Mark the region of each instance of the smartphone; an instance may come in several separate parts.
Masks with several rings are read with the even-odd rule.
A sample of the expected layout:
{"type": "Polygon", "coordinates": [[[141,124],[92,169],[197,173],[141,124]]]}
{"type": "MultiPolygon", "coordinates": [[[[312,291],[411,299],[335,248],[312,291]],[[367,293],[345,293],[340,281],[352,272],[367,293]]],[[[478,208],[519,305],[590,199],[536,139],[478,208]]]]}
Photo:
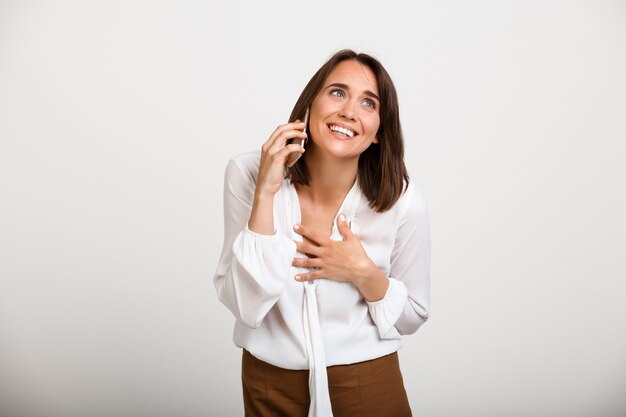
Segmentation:
{"type": "MultiPolygon", "coordinates": [[[[287,159],[287,167],[291,168],[298,160],[302,154],[298,152],[291,152],[287,159]]],[[[305,140],[298,138],[292,138],[286,143],[297,143],[304,147],[305,140]]],[[[309,108],[307,108],[304,119],[305,127],[302,132],[306,133],[307,131],[308,122],[309,116],[309,108]]]]}

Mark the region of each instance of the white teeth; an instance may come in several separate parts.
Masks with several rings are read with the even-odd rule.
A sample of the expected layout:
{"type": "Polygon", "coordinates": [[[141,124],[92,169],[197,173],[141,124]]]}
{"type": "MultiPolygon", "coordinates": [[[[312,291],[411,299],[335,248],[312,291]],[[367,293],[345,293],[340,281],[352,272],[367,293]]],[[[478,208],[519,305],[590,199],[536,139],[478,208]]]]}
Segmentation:
{"type": "Polygon", "coordinates": [[[329,126],[330,130],[342,133],[350,137],[353,137],[355,134],[355,132],[351,130],[339,126],[333,125],[331,125],[329,126]]]}

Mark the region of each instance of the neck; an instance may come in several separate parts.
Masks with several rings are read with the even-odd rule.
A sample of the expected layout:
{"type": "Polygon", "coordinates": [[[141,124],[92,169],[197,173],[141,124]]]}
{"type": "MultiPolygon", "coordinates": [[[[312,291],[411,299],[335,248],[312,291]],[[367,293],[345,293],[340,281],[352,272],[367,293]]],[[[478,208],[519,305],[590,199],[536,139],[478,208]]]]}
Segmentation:
{"type": "Polygon", "coordinates": [[[322,154],[309,147],[305,162],[309,177],[309,187],[301,187],[298,189],[307,193],[311,201],[317,204],[331,204],[344,198],[352,187],[356,179],[358,170],[358,156],[354,158],[345,158],[339,159],[322,154]]]}

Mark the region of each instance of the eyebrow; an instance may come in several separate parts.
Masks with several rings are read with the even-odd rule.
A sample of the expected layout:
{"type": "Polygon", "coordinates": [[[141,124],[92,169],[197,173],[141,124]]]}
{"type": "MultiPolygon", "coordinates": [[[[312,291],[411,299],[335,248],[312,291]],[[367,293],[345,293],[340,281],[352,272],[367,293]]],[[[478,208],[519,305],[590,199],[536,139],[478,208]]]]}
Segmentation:
{"type": "MultiPolygon", "coordinates": [[[[335,87],[344,88],[342,89],[350,90],[349,86],[343,83],[333,83],[328,85],[325,89],[327,89],[331,87],[335,87]]],[[[380,100],[378,96],[373,92],[369,90],[365,90],[364,93],[366,95],[374,98],[378,101],[380,102],[380,100]]]]}

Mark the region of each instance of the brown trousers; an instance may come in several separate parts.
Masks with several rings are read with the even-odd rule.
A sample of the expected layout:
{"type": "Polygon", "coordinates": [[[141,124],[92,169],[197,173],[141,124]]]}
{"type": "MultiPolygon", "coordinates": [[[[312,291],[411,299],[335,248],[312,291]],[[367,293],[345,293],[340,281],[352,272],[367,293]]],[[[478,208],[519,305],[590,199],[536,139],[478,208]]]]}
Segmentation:
{"type": "MultiPolygon", "coordinates": [[[[327,368],[330,398],[334,417],[408,417],[412,416],[399,365],[397,352],[377,359],[348,365],[331,366],[327,368]]],[[[244,349],[242,360],[242,377],[245,417],[307,417],[310,402],[308,380],[308,370],[289,370],[274,366],[258,359],[244,349]]]]}

